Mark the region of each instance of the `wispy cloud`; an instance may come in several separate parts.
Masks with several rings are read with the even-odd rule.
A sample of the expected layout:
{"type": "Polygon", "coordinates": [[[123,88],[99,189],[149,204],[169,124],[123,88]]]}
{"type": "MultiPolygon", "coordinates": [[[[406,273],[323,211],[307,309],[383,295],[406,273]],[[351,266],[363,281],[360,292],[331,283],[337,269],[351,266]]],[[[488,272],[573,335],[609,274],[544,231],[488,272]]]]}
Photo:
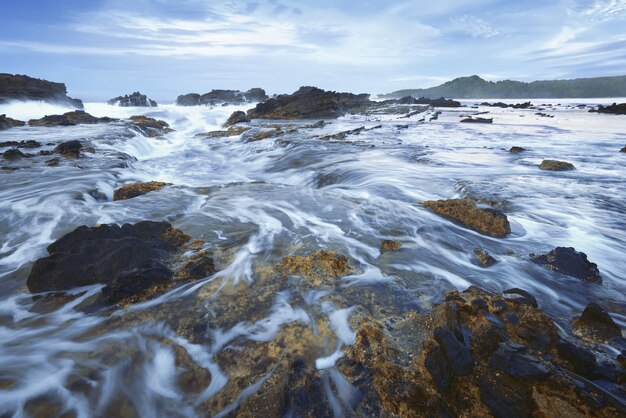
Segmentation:
{"type": "Polygon", "coordinates": [[[489,24],[489,23],[482,19],[472,15],[464,15],[459,17],[451,18],[452,28],[458,31],[473,37],[491,38],[500,34],[500,32],[489,24]]]}

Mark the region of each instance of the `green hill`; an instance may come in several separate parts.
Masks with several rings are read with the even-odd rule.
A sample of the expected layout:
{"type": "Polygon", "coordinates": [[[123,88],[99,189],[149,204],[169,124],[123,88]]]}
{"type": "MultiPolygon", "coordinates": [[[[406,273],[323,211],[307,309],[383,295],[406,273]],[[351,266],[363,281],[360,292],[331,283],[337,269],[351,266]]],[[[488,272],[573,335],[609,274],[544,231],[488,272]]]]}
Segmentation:
{"type": "Polygon", "coordinates": [[[416,97],[437,98],[441,97],[454,98],[492,98],[511,99],[534,98],[577,98],[610,97],[626,97],[626,76],[583,78],[568,80],[557,80],[535,81],[529,83],[509,80],[493,82],[485,80],[476,75],[458,78],[435,87],[423,89],[405,89],[386,94],[378,95],[382,98],[397,98],[410,95],[416,97]]]}

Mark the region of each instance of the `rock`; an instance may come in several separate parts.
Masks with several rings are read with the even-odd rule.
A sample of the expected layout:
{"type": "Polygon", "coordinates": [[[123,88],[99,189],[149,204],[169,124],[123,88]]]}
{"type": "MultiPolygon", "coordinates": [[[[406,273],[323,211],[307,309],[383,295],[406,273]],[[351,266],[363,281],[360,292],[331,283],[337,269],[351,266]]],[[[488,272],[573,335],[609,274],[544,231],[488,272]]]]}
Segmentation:
{"type": "Polygon", "coordinates": [[[2,155],[4,159],[11,161],[12,161],[18,160],[29,157],[16,148],[13,148],[6,150],[2,155]]]}
{"type": "Polygon", "coordinates": [[[0,116],[0,130],[5,130],[13,127],[17,127],[24,126],[25,122],[10,118],[5,115],[7,114],[3,114],[1,115],[0,116]]]}
{"type": "Polygon", "coordinates": [[[0,103],[6,102],[12,100],[28,100],[43,101],[67,105],[79,109],[83,109],[83,103],[79,100],[68,97],[65,84],[52,82],[23,75],[16,75],[0,73],[0,103]]]}
{"type": "Polygon", "coordinates": [[[231,126],[239,123],[250,122],[251,118],[247,116],[245,112],[241,111],[234,111],[224,124],[223,127],[229,127],[231,126]]]}
{"type": "Polygon", "coordinates": [[[550,171],[563,171],[574,170],[575,166],[571,163],[553,160],[543,160],[539,167],[540,169],[550,171]]]}
{"type": "Polygon", "coordinates": [[[287,131],[284,131],[280,128],[276,128],[276,129],[258,132],[253,135],[245,142],[252,142],[259,141],[264,139],[276,137],[284,135],[287,131]]]}
{"type": "Polygon", "coordinates": [[[263,89],[259,88],[254,88],[244,92],[237,90],[223,90],[215,89],[208,93],[203,94],[199,99],[199,104],[202,105],[231,104],[239,104],[263,101],[269,98],[263,89]]]}
{"type": "Polygon", "coordinates": [[[25,140],[21,141],[8,141],[0,143],[0,147],[5,147],[26,148],[38,148],[42,146],[42,144],[34,140],[25,140]]]}
{"type": "Polygon", "coordinates": [[[129,95],[119,96],[114,98],[107,101],[107,104],[116,106],[127,107],[156,107],[158,106],[157,102],[149,98],[145,95],[139,92],[135,92],[129,95]]]}
{"type": "Polygon", "coordinates": [[[479,248],[475,248],[474,253],[481,266],[486,268],[491,266],[496,263],[496,260],[487,252],[479,248]]]}
{"type": "Polygon", "coordinates": [[[510,226],[506,215],[497,210],[489,208],[481,208],[477,206],[475,201],[467,199],[448,199],[450,200],[427,201],[422,203],[423,206],[446,218],[457,222],[482,234],[498,238],[503,238],[511,232],[510,226]]]}
{"type": "Polygon", "coordinates": [[[523,345],[511,342],[501,343],[497,350],[494,352],[489,361],[489,365],[511,376],[517,377],[526,380],[541,380],[547,377],[550,371],[544,362],[540,360],[536,357],[527,353],[527,348],[523,345]]]}
{"type": "Polygon", "coordinates": [[[138,182],[125,185],[115,190],[113,196],[113,201],[122,200],[126,200],[132,198],[154,191],[159,190],[164,187],[172,184],[161,182],[152,181],[150,182],[138,182]]]}
{"type": "Polygon", "coordinates": [[[460,107],[461,103],[457,101],[450,99],[446,99],[442,97],[437,99],[430,99],[423,97],[418,99],[412,104],[425,104],[434,107],[460,107]]]}
{"type": "Polygon", "coordinates": [[[80,141],[76,140],[71,140],[62,143],[56,146],[53,151],[55,153],[60,154],[68,158],[80,158],[80,152],[83,147],[80,141]]]}
{"type": "Polygon", "coordinates": [[[486,118],[478,117],[474,118],[470,116],[470,117],[461,120],[460,122],[465,123],[477,123],[492,124],[493,122],[493,118],[486,118]]]}
{"type": "Polygon", "coordinates": [[[341,93],[326,91],[313,87],[302,87],[291,95],[280,95],[258,104],[255,108],[248,111],[248,116],[254,119],[285,119],[283,120],[322,118],[323,119],[336,118],[345,114],[363,111],[371,105],[368,94],[357,95],[349,93],[341,93]]]}
{"type": "Polygon", "coordinates": [[[577,252],[573,247],[557,247],[548,253],[541,255],[530,254],[531,260],[535,263],[541,265],[550,270],[577,278],[585,282],[601,284],[602,280],[600,273],[596,264],[589,261],[585,253],[581,252],[577,252]]]}
{"type": "Polygon", "coordinates": [[[593,343],[605,343],[615,338],[621,337],[622,333],[620,328],[613,320],[607,312],[601,306],[596,303],[589,303],[584,310],[581,316],[572,322],[572,326],[573,334],[584,340],[593,343]]]}
{"type": "Polygon", "coordinates": [[[178,96],[175,103],[179,106],[194,106],[199,105],[200,95],[201,94],[195,93],[189,93],[187,94],[178,96]]]}
{"type": "Polygon", "coordinates": [[[142,135],[152,138],[157,137],[170,132],[175,131],[169,127],[168,123],[162,120],[159,120],[141,115],[130,116],[131,125],[137,129],[142,135]]]}
{"type": "MultiPolygon", "coordinates": [[[[101,297],[106,303],[129,302],[138,301],[162,292],[177,283],[171,268],[176,255],[182,252],[184,244],[189,241],[190,237],[166,222],[143,221],[136,224],[127,224],[120,226],[113,224],[90,227],[82,226],[67,234],[48,247],[49,256],[39,259],[34,263],[27,280],[27,287],[31,293],[68,290],[76,287],[97,284],[105,284],[101,297]]],[[[201,274],[212,274],[209,270],[201,274]]]]}
{"type": "Polygon", "coordinates": [[[396,251],[400,249],[402,245],[400,241],[394,240],[388,240],[386,239],[381,241],[380,247],[381,251],[385,252],[390,251],[396,251]]]}
{"type": "Polygon", "coordinates": [[[626,103],[623,103],[619,104],[613,103],[612,105],[608,106],[604,106],[600,105],[595,109],[590,109],[589,112],[602,113],[609,114],[622,115],[626,115],[626,103]]]}
{"type": "Polygon", "coordinates": [[[44,126],[48,127],[55,126],[72,126],[80,124],[89,124],[108,123],[117,121],[118,120],[106,117],[98,118],[91,115],[81,110],[70,112],[68,112],[62,115],[54,115],[46,116],[40,119],[33,119],[28,122],[29,126],[44,126]]]}
{"type": "Polygon", "coordinates": [[[520,153],[526,151],[526,149],[522,147],[516,146],[512,146],[509,151],[512,153],[520,153]]]}
{"type": "Polygon", "coordinates": [[[626,146],[625,146],[619,151],[625,153],[626,153],[626,146]]]}
{"type": "Polygon", "coordinates": [[[225,130],[217,131],[213,131],[205,133],[196,134],[196,136],[200,136],[210,138],[216,138],[236,136],[240,135],[245,132],[252,129],[248,127],[236,126],[232,126],[225,130]]]}
{"type": "Polygon", "coordinates": [[[533,107],[531,102],[518,103],[514,104],[508,104],[501,102],[492,103],[486,102],[484,102],[479,105],[484,106],[494,107],[505,108],[524,109],[528,109],[533,107]]]}
{"type": "Polygon", "coordinates": [[[46,160],[45,163],[48,166],[58,166],[60,163],[60,159],[58,158],[51,158],[53,159],[46,160]]]}
{"type": "Polygon", "coordinates": [[[281,259],[276,267],[276,271],[283,276],[289,276],[291,275],[302,276],[306,281],[314,286],[319,286],[323,285],[334,286],[337,279],[347,275],[352,272],[348,257],[336,253],[328,250],[321,250],[305,255],[299,255],[287,256],[281,259]]]}
{"type": "Polygon", "coordinates": [[[526,291],[522,289],[516,288],[512,288],[504,291],[503,290],[503,294],[508,296],[513,295],[520,296],[516,300],[520,302],[528,305],[535,308],[538,308],[538,304],[535,297],[526,291]]]}
{"type": "Polygon", "coordinates": [[[441,349],[448,364],[453,374],[459,376],[464,376],[470,374],[473,367],[473,359],[469,348],[469,344],[466,346],[461,340],[460,342],[454,332],[442,327],[437,327],[434,331],[434,338],[441,349]]]}

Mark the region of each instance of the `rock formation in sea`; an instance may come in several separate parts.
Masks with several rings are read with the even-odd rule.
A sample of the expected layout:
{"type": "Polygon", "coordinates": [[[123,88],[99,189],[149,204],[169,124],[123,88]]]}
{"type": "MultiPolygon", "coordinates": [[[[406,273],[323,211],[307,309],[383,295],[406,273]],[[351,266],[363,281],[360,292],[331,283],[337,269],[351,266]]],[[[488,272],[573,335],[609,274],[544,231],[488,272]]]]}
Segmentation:
{"type": "Polygon", "coordinates": [[[119,96],[114,98],[107,101],[107,104],[119,106],[124,107],[157,107],[158,105],[156,101],[149,99],[146,95],[139,92],[135,92],[129,95],[119,96]]]}
{"type": "Polygon", "coordinates": [[[237,104],[260,102],[267,100],[269,97],[263,89],[259,88],[253,88],[247,91],[231,90],[225,90],[215,89],[207,93],[201,95],[197,93],[190,93],[178,96],[176,104],[180,106],[212,105],[237,104]]]}
{"type": "Polygon", "coordinates": [[[15,75],[4,73],[0,73],[0,103],[15,100],[29,100],[42,101],[65,105],[79,109],[83,109],[83,104],[81,100],[72,98],[67,95],[67,90],[65,84],[34,78],[24,75],[15,75]]]}

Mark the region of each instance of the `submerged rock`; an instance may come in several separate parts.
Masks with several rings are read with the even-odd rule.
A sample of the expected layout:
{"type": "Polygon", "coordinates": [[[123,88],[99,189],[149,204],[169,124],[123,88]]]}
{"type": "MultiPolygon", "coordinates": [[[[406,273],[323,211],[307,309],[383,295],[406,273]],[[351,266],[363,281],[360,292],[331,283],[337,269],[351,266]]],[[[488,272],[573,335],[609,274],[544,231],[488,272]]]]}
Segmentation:
{"type": "Polygon", "coordinates": [[[251,122],[251,117],[247,116],[245,112],[241,111],[234,111],[224,124],[223,127],[227,127],[240,123],[251,122]]]}
{"type": "Polygon", "coordinates": [[[540,169],[550,171],[564,171],[573,170],[576,168],[573,164],[566,162],[554,160],[543,160],[539,167],[540,169]]]}
{"type": "Polygon", "coordinates": [[[520,153],[526,151],[526,149],[522,147],[516,146],[512,146],[509,151],[512,153],[520,153]]]}
{"type": "Polygon", "coordinates": [[[582,314],[579,318],[575,318],[572,324],[572,330],[573,334],[588,342],[595,343],[605,343],[615,338],[621,337],[622,333],[620,328],[613,320],[607,312],[601,306],[596,303],[589,303],[584,310],[582,314]]]}
{"type": "Polygon", "coordinates": [[[0,143],[0,147],[5,147],[26,148],[38,148],[42,146],[42,144],[37,141],[33,140],[23,140],[21,141],[8,141],[0,143]]]}
{"type": "Polygon", "coordinates": [[[0,130],[5,130],[14,127],[20,127],[25,125],[25,122],[10,118],[5,115],[7,114],[3,114],[1,115],[0,116],[0,130]]]}
{"type": "Polygon", "coordinates": [[[475,248],[474,253],[478,261],[482,267],[489,267],[496,263],[496,260],[487,252],[479,248],[475,248]]]}
{"type": "Polygon", "coordinates": [[[53,151],[55,153],[60,154],[68,158],[80,158],[80,152],[83,147],[81,142],[77,140],[71,140],[62,143],[56,146],[53,151]]]}
{"type": "Polygon", "coordinates": [[[500,211],[490,208],[484,208],[478,207],[475,201],[468,199],[451,199],[447,200],[428,201],[421,203],[425,207],[446,218],[457,222],[482,234],[498,238],[503,238],[511,232],[510,226],[506,215],[500,211]]]}
{"type": "Polygon", "coordinates": [[[625,153],[626,153],[626,146],[625,146],[619,151],[625,153]]]}
{"type": "Polygon", "coordinates": [[[28,121],[29,126],[44,126],[48,127],[55,126],[72,126],[82,124],[89,124],[108,123],[117,121],[117,119],[107,117],[97,118],[81,110],[70,112],[68,112],[62,115],[54,115],[46,116],[40,119],[33,119],[28,121]]]}
{"type": "Polygon", "coordinates": [[[252,129],[248,127],[236,126],[232,126],[227,129],[228,130],[212,131],[204,133],[196,134],[196,136],[200,136],[208,138],[218,138],[236,136],[240,135],[245,132],[252,129]]]}
{"type": "Polygon", "coordinates": [[[168,123],[162,120],[159,120],[141,115],[136,115],[129,118],[133,127],[134,127],[142,134],[146,136],[151,138],[160,136],[166,133],[173,132],[174,130],[170,128],[168,123]]]}
{"type": "Polygon", "coordinates": [[[585,282],[601,284],[602,280],[600,273],[596,264],[589,261],[585,253],[576,251],[573,247],[557,247],[548,253],[540,255],[530,254],[531,260],[535,263],[541,265],[547,269],[571,276],[579,279],[585,282]]]}
{"type": "Polygon", "coordinates": [[[24,158],[28,158],[28,155],[22,153],[19,149],[15,148],[11,148],[11,149],[6,150],[2,155],[4,159],[11,161],[19,160],[24,158]]]}
{"type": "MultiPolygon", "coordinates": [[[[103,284],[102,297],[106,303],[131,302],[142,300],[164,291],[177,283],[178,279],[173,270],[175,256],[182,253],[184,244],[189,241],[190,237],[166,222],[143,221],[136,224],[126,224],[122,226],[111,224],[90,227],[82,226],[62,237],[48,247],[49,256],[39,259],[34,263],[27,280],[28,289],[32,293],[66,290],[81,286],[103,284]]],[[[201,271],[184,277],[197,279],[213,273],[211,263],[203,263],[201,271]]]]}
{"type": "Polygon", "coordinates": [[[622,115],[626,115],[626,103],[616,104],[618,103],[613,103],[612,105],[608,106],[604,106],[600,105],[595,109],[590,109],[589,112],[602,113],[609,114],[622,115]]]}
{"type": "Polygon", "coordinates": [[[44,101],[57,104],[62,104],[71,106],[72,108],[83,109],[83,105],[82,101],[67,96],[67,92],[65,84],[52,82],[23,75],[16,75],[0,73],[0,103],[12,100],[27,100],[44,101]]]}
{"type": "Polygon", "coordinates": [[[112,105],[124,107],[156,107],[158,106],[157,102],[149,98],[145,95],[138,92],[134,92],[133,94],[116,97],[107,101],[107,104],[112,105]]]}
{"type": "Polygon", "coordinates": [[[333,286],[338,278],[345,276],[353,271],[349,263],[348,257],[336,253],[328,250],[321,250],[307,255],[299,255],[287,256],[281,259],[277,265],[276,270],[280,275],[285,276],[294,275],[303,277],[306,281],[314,286],[326,285],[333,286]]]}
{"type": "Polygon", "coordinates": [[[302,87],[291,95],[280,95],[258,104],[247,113],[253,119],[288,119],[336,118],[345,114],[363,111],[371,104],[368,94],[339,93],[331,91],[326,91],[313,87],[302,87]]]}
{"type": "Polygon", "coordinates": [[[475,123],[492,124],[493,122],[493,118],[486,118],[478,117],[474,118],[470,116],[470,117],[461,120],[460,122],[465,123],[475,123]]]}
{"type": "Polygon", "coordinates": [[[125,185],[115,190],[114,189],[113,199],[114,201],[121,200],[126,200],[132,198],[154,191],[159,190],[167,185],[171,185],[173,183],[168,183],[152,181],[150,182],[138,182],[125,185]]]}
{"type": "Polygon", "coordinates": [[[380,247],[381,251],[385,252],[396,251],[400,249],[402,245],[400,241],[394,240],[390,240],[386,239],[381,241],[380,247]]]}

